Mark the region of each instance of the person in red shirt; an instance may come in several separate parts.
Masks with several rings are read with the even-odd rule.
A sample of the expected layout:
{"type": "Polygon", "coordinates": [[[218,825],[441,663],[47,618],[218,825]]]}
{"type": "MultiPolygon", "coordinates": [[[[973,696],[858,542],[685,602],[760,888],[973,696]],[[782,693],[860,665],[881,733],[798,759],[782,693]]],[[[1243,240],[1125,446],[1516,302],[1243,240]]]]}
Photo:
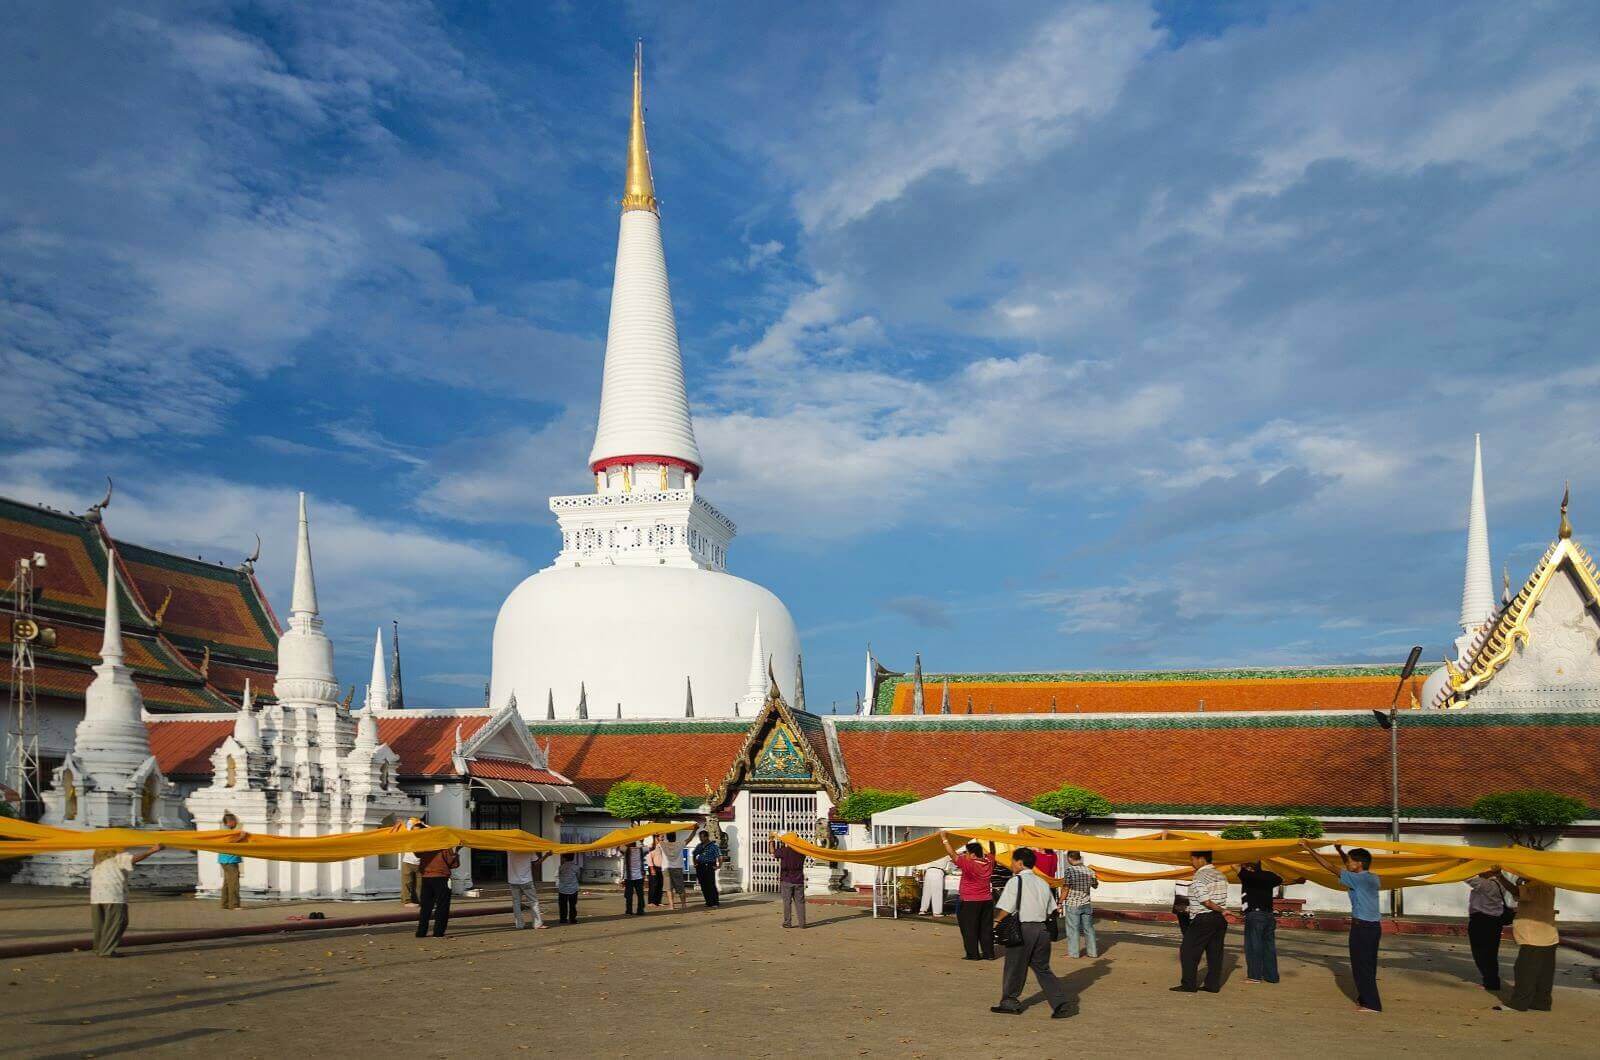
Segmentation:
{"type": "Polygon", "coordinates": [[[443,937],[447,927],[451,901],[451,874],[460,863],[458,848],[418,852],[421,887],[421,904],[415,937],[422,938],[427,934],[428,922],[433,919],[433,937],[443,937]]]}
{"type": "Polygon", "coordinates": [[[1036,869],[1048,876],[1053,877],[1057,875],[1059,864],[1059,856],[1057,852],[1049,849],[1033,848],[1036,861],[1036,869]]]}
{"type": "Polygon", "coordinates": [[[987,857],[982,846],[975,841],[967,843],[963,852],[956,852],[947,833],[941,832],[940,836],[948,855],[960,874],[958,918],[967,960],[991,960],[995,958],[993,926],[994,896],[990,885],[995,866],[994,848],[991,843],[987,857]]]}

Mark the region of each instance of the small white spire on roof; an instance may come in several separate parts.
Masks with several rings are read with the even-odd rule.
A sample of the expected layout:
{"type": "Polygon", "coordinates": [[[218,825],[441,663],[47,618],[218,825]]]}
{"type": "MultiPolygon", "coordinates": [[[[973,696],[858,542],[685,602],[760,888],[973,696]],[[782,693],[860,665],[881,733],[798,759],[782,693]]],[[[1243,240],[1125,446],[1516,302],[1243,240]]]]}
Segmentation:
{"type": "Polygon", "coordinates": [[[949,687],[949,682],[947,678],[943,683],[939,714],[951,714],[950,706],[949,687]]]}
{"type": "Polygon", "coordinates": [[[1482,466],[1481,435],[1475,435],[1474,467],[1468,518],[1466,559],[1460,621],[1463,632],[1473,632],[1490,619],[1495,609],[1482,466]]]}
{"type": "Polygon", "coordinates": [[[246,678],[242,697],[241,708],[236,716],[233,734],[235,740],[248,752],[259,752],[263,750],[258,719],[255,714],[253,704],[253,696],[249,678],[246,678]]]}
{"type": "Polygon", "coordinates": [[[695,717],[694,705],[692,687],[692,678],[686,675],[686,695],[685,718],[691,718],[695,717]]]}
{"type": "Polygon", "coordinates": [[[766,669],[760,618],[759,612],[755,618],[748,686],[748,692],[755,695],[764,695],[766,684],[766,669]]]}
{"type": "Polygon", "coordinates": [[[107,550],[106,598],[103,627],[103,635],[100,653],[103,662],[121,664],[124,659],[124,649],[121,631],[120,614],[116,588],[117,578],[116,554],[114,549],[107,550]]]}
{"type": "Polygon", "coordinates": [[[803,666],[803,657],[802,653],[797,652],[795,668],[795,709],[802,711],[806,710],[805,701],[803,666]]]}
{"type": "Polygon", "coordinates": [[[547,720],[554,720],[556,716],[553,695],[553,688],[547,689],[547,720]]]}
{"type": "Polygon", "coordinates": [[[291,614],[318,615],[319,611],[315,585],[309,534],[306,497],[305,492],[299,492],[298,536],[291,608],[291,614]]]}
{"type": "Polygon", "coordinates": [[[586,690],[586,684],[580,681],[580,698],[577,710],[577,717],[582,720],[588,720],[588,716],[586,690]]]}
{"type": "Polygon", "coordinates": [[[912,714],[921,715],[925,713],[925,707],[922,668],[920,653],[916,653],[914,670],[912,714]]]}
{"type": "Polygon", "coordinates": [[[368,711],[389,708],[389,692],[384,654],[383,630],[379,625],[376,635],[370,681],[365,699],[365,706],[368,711]]]}

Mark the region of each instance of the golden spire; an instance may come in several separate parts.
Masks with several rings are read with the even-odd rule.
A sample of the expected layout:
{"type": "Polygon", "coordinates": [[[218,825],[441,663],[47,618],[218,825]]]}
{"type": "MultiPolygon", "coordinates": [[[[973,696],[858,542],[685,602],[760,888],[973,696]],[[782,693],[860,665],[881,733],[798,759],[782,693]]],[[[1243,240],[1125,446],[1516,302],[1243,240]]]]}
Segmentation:
{"type": "Polygon", "coordinates": [[[1563,497],[1560,508],[1560,521],[1558,535],[1560,539],[1570,539],[1572,535],[1572,527],[1568,517],[1568,510],[1570,498],[1570,484],[1564,490],[1563,497]]]}
{"type": "Polygon", "coordinates": [[[639,210],[658,212],[654,190],[648,149],[645,136],[642,96],[642,42],[636,42],[631,120],[629,136],[625,191],[622,201],[622,211],[639,210]]]}

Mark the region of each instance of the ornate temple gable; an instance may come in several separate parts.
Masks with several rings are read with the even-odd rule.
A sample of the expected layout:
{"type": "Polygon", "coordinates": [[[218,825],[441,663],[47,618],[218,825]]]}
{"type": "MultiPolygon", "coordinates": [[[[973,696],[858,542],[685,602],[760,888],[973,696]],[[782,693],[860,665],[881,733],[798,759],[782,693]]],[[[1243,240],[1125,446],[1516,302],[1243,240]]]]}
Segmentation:
{"type": "Polygon", "coordinates": [[[725,806],[737,786],[754,786],[813,791],[822,788],[836,804],[846,794],[834,771],[832,756],[827,749],[827,735],[822,718],[789,708],[772,679],[765,705],[752,723],[740,749],[718,787],[708,795],[708,805],[714,809],[725,806]]]}
{"type": "MultiPolygon", "coordinates": [[[[1027,673],[924,673],[924,687],[934,688],[949,683],[952,715],[967,714],[969,701],[974,714],[1004,714],[1181,712],[1215,712],[1277,710],[1361,710],[1386,705],[1402,670],[1399,666],[1333,665],[1296,667],[1151,671],[1082,671],[1027,673]]],[[[872,715],[899,715],[912,713],[912,677],[884,672],[877,679],[872,715]]],[[[1419,694],[1430,671],[1418,670],[1411,680],[1411,691],[1419,694]]],[[[937,709],[931,701],[926,708],[930,714],[937,709]]]]}
{"type": "Polygon", "coordinates": [[[535,744],[514,703],[510,702],[486,720],[469,739],[464,740],[461,753],[463,759],[470,760],[480,757],[523,762],[540,769],[549,769],[543,750],[535,744]]]}
{"type": "Polygon", "coordinates": [[[1450,675],[1433,706],[1512,706],[1542,710],[1600,709],[1600,577],[1593,559],[1571,535],[1563,504],[1561,535],[1544,553],[1520,591],[1500,609],[1472,644],[1461,670],[1449,665],[1450,675]]]}

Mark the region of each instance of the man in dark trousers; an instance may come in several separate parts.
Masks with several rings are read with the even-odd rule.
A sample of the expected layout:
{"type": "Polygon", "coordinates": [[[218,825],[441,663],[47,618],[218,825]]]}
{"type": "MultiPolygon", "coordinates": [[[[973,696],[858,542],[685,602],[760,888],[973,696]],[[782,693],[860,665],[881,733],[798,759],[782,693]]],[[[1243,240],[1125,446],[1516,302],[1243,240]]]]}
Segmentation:
{"type": "Polygon", "coordinates": [[[433,922],[433,937],[443,937],[447,929],[451,900],[451,875],[460,863],[458,848],[419,852],[419,877],[421,881],[420,910],[415,936],[419,938],[426,936],[430,918],[433,922]]]}
{"type": "Polygon", "coordinates": [[[643,915],[645,911],[645,855],[638,843],[630,842],[623,847],[621,854],[621,878],[620,883],[624,892],[624,915],[643,915]]]}
{"type": "Polygon", "coordinates": [[[1184,933],[1180,949],[1181,982],[1179,986],[1171,988],[1174,992],[1196,992],[1199,963],[1202,955],[1206,958],[1207,970],[1204,989],[1212,993],[1220,992],[1225,937],[1228,927],[1225,911],[1228,881],[1212,864],[1212,852],[1196,851],[1191,854],[1191,863],[1195,870],[1189,889],[1191,921],[1184,933]]]}
{"type": "Polygon", "coordinates": [[[1341,845],[1335,844],[1335,849],[1344,866],[1342,870],[1337,869],[1314,847],[1302,840],[1302,845],[1325,870],[1336,875],[1347,890],[1351,906],[1351,921],[1349,935],[1349,950],[1352,972],[1357,992],[1357,1010],[1362,1013],[1382,1011],[1382,1006],[1377,985],[1378,956],[1382,930],[1379,898],[1380,880],[1370,871],[1372,857],[1369,851],[1358,847],[1346,852],[1341,845]]]}
{"type": "Polygon", "coordinates": [[[1014,873],[1004,887],[996,904],[995,919],[997,925],[1008,917],[1015,917],[1020,927],[1021,944],[1006,947],[1002,978],[1002,999],[990,1011],[999,1014],[1020,1015],[1024,1010],[1021,997],[1026,984],[1027,973],[1031,969],[1051,1008],[1051,1018],[1068,1018],[1075,1014],[1075,1007],[1069,1000],[1063,984],[1050,967],[1052,944],[1047,922],[1056,905],[1052,880],[1036,872],[1035,852],[1027,848],[1019,848],[1012,853],[1014,873]]]}
{"type": "Polygon", "coordinates": [[[1482,986],[1486,991],[1497,992],[1501,987],[1499,953],[1506,916],[1505,887],[1501,884],[1499,871],[1491,868],[1466,881],[1471,891],[1469,900],[1467,933],[1475,963],[1479,971],[1482,986]]]}
{"type": "Polygon", "coordinates": [[[717,908],[721,902],[716,876],[723,855],[718,844],[712,840],[709,830],[702,830],[698,833],[700,842],[693,851],[692,859],[702,897],[707,908],[717,908]]]}
{"type": "Polygon", "coordinates": [[[1247,982],[1277,984],[1279,979],[1275,934],[1276,924],[1274,905],[1276,891],[1284,882],[1280,875],[1262,868],[1258,861],[1239,866],[1238,877],[1243,889],[1244,919],[1244,945],[1247,969],[1247,982]]]}

